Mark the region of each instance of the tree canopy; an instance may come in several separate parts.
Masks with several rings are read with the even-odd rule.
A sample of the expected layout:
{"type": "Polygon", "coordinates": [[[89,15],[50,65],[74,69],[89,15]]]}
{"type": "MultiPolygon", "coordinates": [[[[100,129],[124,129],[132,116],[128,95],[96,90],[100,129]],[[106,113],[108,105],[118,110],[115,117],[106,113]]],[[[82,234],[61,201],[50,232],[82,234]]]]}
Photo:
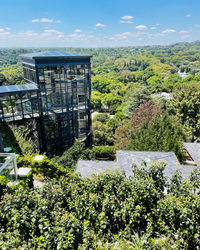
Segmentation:
{"type": "Polygon", "coordinates": [[[175,91],[174,94],[173,98],[169,103],[169,107],[168,105],[169,112],[178,118],[178,119],[184,127],[188,135],[189,140],[191,141],[195,141],[200,135],[200,83],[198,82],[190,82],[179,86],[175,91]]]}

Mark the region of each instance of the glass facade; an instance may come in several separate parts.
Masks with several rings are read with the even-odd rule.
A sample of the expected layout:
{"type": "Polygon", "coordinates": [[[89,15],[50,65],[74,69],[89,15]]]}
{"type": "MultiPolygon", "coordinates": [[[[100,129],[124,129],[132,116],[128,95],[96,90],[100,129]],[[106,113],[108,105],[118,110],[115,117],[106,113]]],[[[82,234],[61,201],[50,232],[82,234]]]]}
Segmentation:
{"type": "Polygon", "coordinates": [[[2,94],[0,92],[0,119],[9,122],[18,121],[23,119],[27,119],[35,117],[39,117],[39,105],[38,101],[39,97],[38,95],[38,91],[20,91],[16,92],[9,92],[2,94]]]}
{"type": "Polygon", "coordinates": [[[59,66],[41,66],[37,67],[38,77],[38,87],[40,91],[42,105],[43,119],[43,123],[45,134],[45,138],[47,147],[47,151],[52,151],[51,146],[53,149],[67,145],[71,145],[75,139],[86,138],[90,132],[90,74],[89,76],[90,69],[90,65],[83,65],[59,66]]]}
{"type": "Polygon", "coordinates": [[[22,56],[22,60],[24,75],[26,86],[30,86],[34,85],[37,89],[33,89],[15,92],[7,92],[2,95],[0,89],[0,106],[1,118],[7,121],[14,121],[29,118],[34,118],[38,134],[40,151],[47,152],[54,154],[61,153],[76,140],[86,140],[91,137],[90,133],[91,127],[90,108],[91,110],[91,90],[90,67],[90,57],[77,55],[68,55],[68,53],[57,56],[44,56],[37,55],[37,58],[33,56],[34,54],[22,56]]]}

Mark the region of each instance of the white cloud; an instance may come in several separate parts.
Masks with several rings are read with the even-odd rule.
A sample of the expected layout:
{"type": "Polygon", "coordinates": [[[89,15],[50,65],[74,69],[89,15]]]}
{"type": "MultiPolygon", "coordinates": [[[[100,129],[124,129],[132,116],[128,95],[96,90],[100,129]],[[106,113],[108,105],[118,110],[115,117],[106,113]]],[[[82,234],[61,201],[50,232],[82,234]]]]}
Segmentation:
{"type": "Polygon", "coordinates": [[[0,32],[0,46],[2,47],[15,46],[47,46],[52,47],[56,46],[60,47],[59,46],[63,47],[67,45],[70,47],[78,47],[82,46],[91,47],[99,46],[103,43],[106,43],[106,41],[109,41],[109,37],[103,36],[101,35],[103,34],[95,35],[95,36],[91,33],[85,34],[72,32],[74,33],[68,34],[66,33],[56,29],[45,28],[43,31],[39,32],[35,32],[32,30],[28,30],[21,32],[8,32],[4,27],[0,27],[1,31],[0,32]]]}
{"type": "Polygon", "coordinates": [[[40,39],[42,34],[36,33],[31,30],[29,30],[24,32],[20,32],[16,34],[13,35],[17,38],[15,39],[19,38],[17,39],[23,39],[27,40],[32,39],[37,37],[38,39],[40,35],[40,39]]]}
{"type": "Polygon", "coordinates": [[[191,17],[191,14],[186,14],[186,17],[191,17]]]}
{"type": "Polygon", "coordinates": [[[190,38],[190,35],[186,34],[188,35],[183,35],[181,38],[183,39],[190,38]]]}
{"type": "Polygon", "coordinates": [[[120,20],[120,23],[125,23],[132,24],[133,22],[129,20],[128,21],[122,20],[120,20]]]}
{"type": "Polygon", "coordinates": [[[44,32],[40,35],[43,37],[45,37],[52,38],[50,37],[60,39],[64,37],[64,33],[60,31],[53,29],[48,29],[44,30],[44,32]]]}
{"type": "Polygon", "coordinates": [[[147,27],[146,25],[140,25],[136,26],[136,29],[140,30],[144,30],[148,28],[147,27]]]}
{"type": "Polygon", "coordinates": [[[75,33],[70,35],[69,36],[69,37],[77,40],[81,40],[80,39],[85,37],[85,34],[79,34],[75,33]]]}
{"type": "Polygon", "coordinates": [[[10,35],[10,31],[9,33],[8,31],[5,27],[5,30],[4,28],[0,28],[0,35],[1,37],[4,36],[10,35]]]}
{"type": "Polygon", "coordinates": [[[148,33],[149,32],[141,31],[137,31],[137,35],[147,35],[148,33]]]}
{"type": "Polygon", "coordinates": [[[156,27],[150,27],[151,30],[156,30],[158,28],[156,27]]]}
{"type": "Polygon", "coordinates": [[[135,36],[135,34],[131,32],[125,32],[121,34],[124,34],[122,35],[129,36],[135,36]]]}
{"type": "Polygon", "coordinates": [[[105,27],[105,25],[100,23],[98,23],[94,26],[99,27],[105,27]]]}
{"type": "Polygon", "coordinates": [[[64,35],[62,34],[64,33],[57,30],[51,29],[47,29],[43,31],[45,32],[41,35],[46,36],[59,35],[59,36],[64,35]]]}
{"type": "Polygon", "coordinates": [[[109,40],[116,40],[114,41],[121,40],[125,40],[131,37],[137,37],[137,35],[131,32],[123,32],[125,33],[117,34],[109,38],[109,40]]]}
{"type": "Polygon", "coordinates": [[[48,29],[43,31],[46,33],[52,33],[56,34],[60,34],[63,33],[57,30],[52,29],[50,30],[48,29]]]}
{"type": "Polygon", "coordinates": [[[124,16],[122,17],[121,18],[121,19],[126,20],[134,19],[133,18],[133,16],[124,16]]]}
{"type": "Polygon", "coordinates": [[[177,31],[173,29],[167,29],[161,32],[164,34],[173,33],[174,33],[177,31]]]}
{"type": "Polygon", "coordinates": [[[56,20],[47,18],[42,18],[40,19],[33,19],[32,22],[35,23],[61,23],[61,21],[60,20],[56,20]]]}
{"type": "Polygon", "coordinates": [[[44,43],[45,45],[45,40],[48,44],[48,42],[55,41],[59,42],[70,41],[78,41],[78,40],[82,41],[86,41],[86,39],[90,39],[93,37],[89,37],[84,34],[80,33],[74,33],[70,35],[67,34],[58,30],[52,29],[45,29],[43,32],[39,33],[35,33],[31,30],[24,32],[22,32],[15,34],[16,39],[18,39],[30,41],[35,41],[39,40],[39,41],[44,43]]]}
{"type": "Polygon", "coordinates": [[[161,24],[157,23],[156,26],[161,26],[161,24]]]}
{"type": "Polygon", "coordinates": [[[182,30],[178,32],[180,33],[178,34],[187,34],[191,32],[192,31],[186,30],[182,30]]]}
{"type": "Polygon", "coordinates": [[[83,31],[79,29],[75,29],[74,32],[79,33],[83,31]]]}
{"type": "Polygon", "coordinates": [[[157,34],[152,34],[149,36],[154,37],[164,37],[166,35],[162,33],[155,33],[157,34]]]}

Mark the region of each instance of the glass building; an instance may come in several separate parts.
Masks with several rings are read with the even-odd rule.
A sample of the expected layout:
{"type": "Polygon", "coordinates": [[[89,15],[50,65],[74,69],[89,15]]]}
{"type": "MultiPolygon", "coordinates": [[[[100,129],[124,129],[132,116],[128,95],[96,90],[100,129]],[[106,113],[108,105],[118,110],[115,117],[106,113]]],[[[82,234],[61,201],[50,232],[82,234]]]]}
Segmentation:
{"type": "Polygon", "coordinates": [[[35,134],[38,149],[42,152],[51,152],[51,154],[60,154],[76,140],[86,141],[87,146],[91,144],[91,117],[90,113],[91,107],[91,79],[90,56],[81,55],[59,51],[49,51],[45,52],[34,53],[21,55],[24,74],[25,85],[0,86],[0,119],[7,122],[13,122],[26,119],[33,119],[35,134]]]}

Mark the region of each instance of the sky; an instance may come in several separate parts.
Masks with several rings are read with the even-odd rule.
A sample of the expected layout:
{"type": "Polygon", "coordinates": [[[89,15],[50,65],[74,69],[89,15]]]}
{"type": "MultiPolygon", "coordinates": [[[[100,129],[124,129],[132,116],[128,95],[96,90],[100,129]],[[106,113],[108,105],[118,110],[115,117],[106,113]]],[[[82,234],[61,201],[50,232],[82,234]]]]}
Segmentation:
{"type": "Polygon", "coordinates": [[[0,48],[13,47],[110,47],[154,45],[166,45],[181,42],[190,42],[200,40],[200,0],[98,0],[33,0],[0,0],[0,48]]]}

